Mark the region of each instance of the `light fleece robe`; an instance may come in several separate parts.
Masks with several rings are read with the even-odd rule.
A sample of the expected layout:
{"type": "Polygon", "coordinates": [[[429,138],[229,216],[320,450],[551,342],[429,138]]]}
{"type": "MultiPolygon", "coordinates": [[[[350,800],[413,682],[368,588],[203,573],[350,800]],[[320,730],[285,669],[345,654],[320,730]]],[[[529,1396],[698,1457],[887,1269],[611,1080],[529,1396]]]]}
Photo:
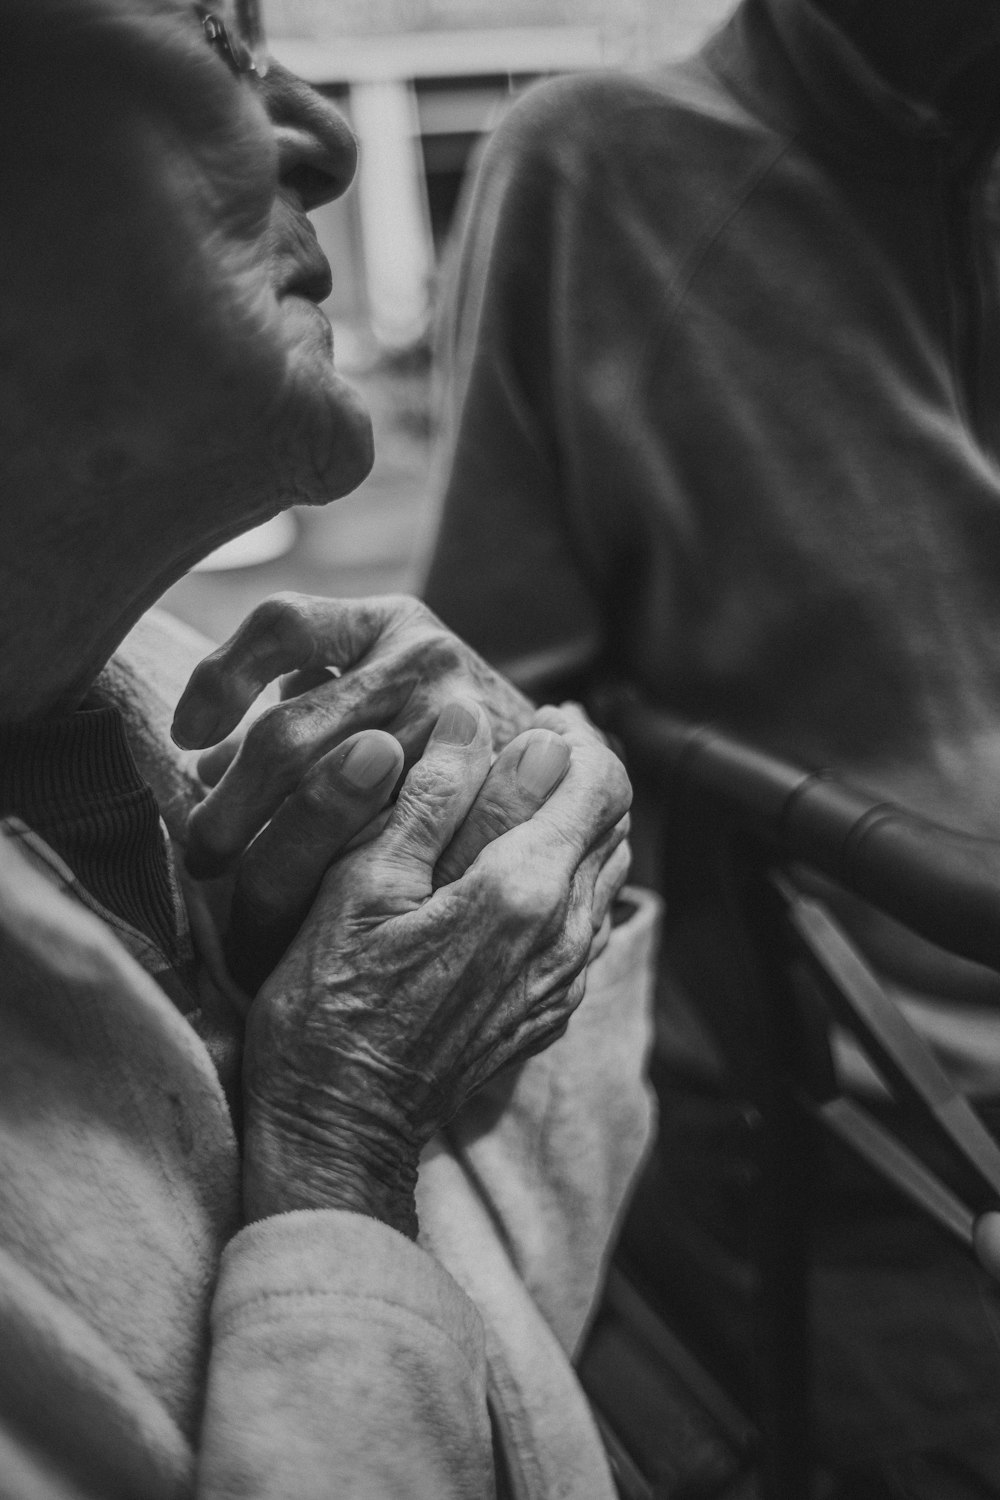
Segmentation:
{"type": "MultiPolygon", "coordinates": [[[[239,1149],[210,1048],[79,892],[70,872],[30,831],[15,825],[0,844],[0,1492],[4,1500],[371,1497],[480,1497],[494,1494],[493,1426],[515,1496],[610,1500],[614,1491],[592,1421],[569,1364],[598,1290],[608,1246],[650,1132],[651,1106],[644,1080],[655,903],[640,895],[635,914],[592,968],[585,998],[563,1039],[472,1103],[427,1153],[419,1179],[420,1246],[373,1219],[341,1211],[297,1212],[241,1227],[239,1149]]],[[[146,622],[104,679],[104,692],[126,710],[133,753],[155,790],[168,826],[180,823],[188,774],[164,733],[179,685],[205,645],[155,620],[146,622]]],[[[226,1005],[208,910],[190,893],[205,1010],[226,1005]]]]}

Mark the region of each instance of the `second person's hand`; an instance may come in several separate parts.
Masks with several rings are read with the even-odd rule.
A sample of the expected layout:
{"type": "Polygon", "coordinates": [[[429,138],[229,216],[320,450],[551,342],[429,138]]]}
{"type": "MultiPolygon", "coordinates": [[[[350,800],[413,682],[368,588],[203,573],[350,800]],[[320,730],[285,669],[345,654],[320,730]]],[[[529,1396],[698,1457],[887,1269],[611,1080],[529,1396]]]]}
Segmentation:
{"type": "Polygon", "coordinates": [[[502,1069],[560,1035],[582,994],[587,957],[627,870],[627,810],[631,794],[622,766],[590,730],[581,728],[563,775],[533,815],[482,845],[464,871],[435,889],[435,874],[448,847],[458,847],[463,826],[489,776],[492,735],[483,711],[473,704],[454,704],[442,717],[423,755],[411,771],[383,830],[363,846],[332,864],[309,915],[253,1004],[248,1027],[245,1072],[247,1127],[246,1198],[249,1217],[300,1207],[342,1207],[373,1214],[409,1234],[414,1230],[413,1186],[421,1147],[473,1091],[502,1069]]]}
{"type": "Polygon", "coordinates": [[[487,714],[493,750],[499,750],[532,722],[533,705],[452,633],[418,600],[402,596],[339,601],[284,593],[255,608],[231,638],[197,666],[181,698],[174,717],[174,737],[184,748],[220,747],[207,778],[215,783],[189,820],[187,862],[193,875],[218,875],[237,859],[319,760],[357,731],[381,728],[402,746],[402,764],[411,764],[421,752],[443,707],[458,695],[475,700],[487,714]],[[230,752],[222,743],[237,727],[263,690],[282,677],[284,701],[264,711],[249,727],[241,743],[230,752]]]}

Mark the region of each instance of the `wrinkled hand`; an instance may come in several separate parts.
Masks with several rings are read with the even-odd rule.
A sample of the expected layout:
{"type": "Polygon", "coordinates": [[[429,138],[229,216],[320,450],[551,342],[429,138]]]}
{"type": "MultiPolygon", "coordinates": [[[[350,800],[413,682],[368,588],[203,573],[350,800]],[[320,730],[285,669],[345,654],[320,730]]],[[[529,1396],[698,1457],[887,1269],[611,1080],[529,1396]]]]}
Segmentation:
{"type": "MultiPolygon", "coordinates": [[[[480,703],[488,716],[493,748],[499,749],[532,723],[533,709],[528,700],[439,622],[419,600],[398,596],[341,601],[282,593],[256,607],[231,638],[196,668],[174,714],[174,738],[186,749],[220,745],[203,760],[205,779],[214,785],[190,819],[187,862],[194,875],[216,875],[231,865],[321,758],[359,730],[380,729],[395,737],[404,754],[396,772],[419,756],[441,711],[457,695],[480,703]],[[222,745],[266,686],[287,674],[281,703],[268,709],[251,725],[239,746],[222,745]]],[[[381,765],[387,779],[392,769],[386,759],[381,765]]]]}
{"type": "Polygon", "coordinates": [[[405,782],[383,830],[332,865],[306,921],[253,1004],[247,1030],[245,1196],[248,1218],[300,1207],[334,1206],[369,1213],[412,1235],[415,1225],[413,1189],[422,1146],[474,1090],[507,1065],[545,1046],[563,1031],[583,991],[585,961],[628,869],[627,818],[630,791],[624,769],[579,714],[545,709],[540,724],[491,767],[492,729],[483,708],[469,701],[449,708],[405,782]],[[557,765],[543,748],[557,732],[571,751],[555,787],[545,787],[557,765]],[[525,821],[496,832],[535,803],[525,821]],[[548,766],[538,778],[536,758],[548,766]]]}
{"type": "MultiPolygon", "coordinates": [[[[248,849],[239,863],[226,938],[226,953],[231,973],[251,995],[278,961],[307,914],[328,867],[338,855],[378,834],[392,812],[388,801],[402,769],[403,753],[397,741],[383,731],[364,731],[318,759],[248,849]]],[[[571,760],[572,744],[603,744],[595,729],[575,705],[543,710],[535,715],[535,727],[515,737],[496,758],[468,813],[434,869],[435,888],[459,877],[488,842],[533,815],[562,778],[571,760]]],[[[598,947],[608,936],[602,931],[595,941],[598,947]]]]}

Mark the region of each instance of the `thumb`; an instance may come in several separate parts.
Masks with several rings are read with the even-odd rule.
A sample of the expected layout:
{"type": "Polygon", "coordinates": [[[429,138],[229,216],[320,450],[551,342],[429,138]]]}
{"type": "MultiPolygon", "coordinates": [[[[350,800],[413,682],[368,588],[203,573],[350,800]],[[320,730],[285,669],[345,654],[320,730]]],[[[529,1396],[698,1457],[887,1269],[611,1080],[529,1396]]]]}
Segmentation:
{"type": "Polygon", "coordinates": [[[492,757],[492,731],[484,710],[471,699],[454,699],[442,711],[421,756],[408,773],[385,829],[373,846],[397,895],[419,903],[432,893],[434,867],[471,808],[490,769],[492,757]]]}

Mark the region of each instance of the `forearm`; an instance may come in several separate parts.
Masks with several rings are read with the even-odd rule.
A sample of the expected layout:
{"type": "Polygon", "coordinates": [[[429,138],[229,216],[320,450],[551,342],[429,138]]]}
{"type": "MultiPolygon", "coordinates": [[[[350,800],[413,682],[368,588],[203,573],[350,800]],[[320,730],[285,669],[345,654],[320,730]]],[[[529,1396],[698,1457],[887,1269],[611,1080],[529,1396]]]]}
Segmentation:
{"type": "Polygon", "coordinates": [[[375,1500],[454,1500],[492,1493],[492,1456],[487,1409],[483,1326],[473,1306],[433,1258],[379,1223],[352,1213],[290,1213],[246,1228],[226,1249],[212,1309],[212,1354],[198,1462],[197,1500],[216,1500],[238,1493],[250,1500],[317,1500],[332,1495],[363,1495],[375,1500]]]}

